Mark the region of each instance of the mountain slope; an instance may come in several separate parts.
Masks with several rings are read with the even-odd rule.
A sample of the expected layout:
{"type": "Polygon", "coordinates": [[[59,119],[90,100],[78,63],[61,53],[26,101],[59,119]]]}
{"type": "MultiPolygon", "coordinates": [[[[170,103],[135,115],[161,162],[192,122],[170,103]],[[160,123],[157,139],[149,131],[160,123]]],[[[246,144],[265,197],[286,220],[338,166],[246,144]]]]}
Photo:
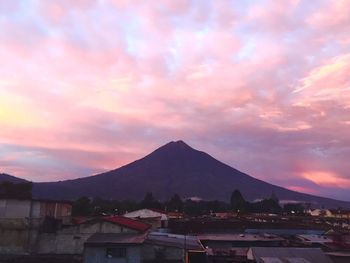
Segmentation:
{"type": "Polygon", "coordinates": [[[123,199],[142,199],[147,191],[151,191],[159,199],[166,199],[176,193],[183,197],[191,197],[195,196],[211,200],[215,199],[228,201],[233,190],[238,188],[247,200],[253,200],[268,197],[274,192],[280,200],[294,200],[308,202],[329,207],[350,207],[350,203],[296,192],[261,181],[239,171],[215,159],[206,153],[193,149],[182,141],[177,141],[166,144],[145,157],[120,168],[101,174],[73,180],[47,183],[34,183],[34,196],[44,198],[60,198],[71,199],[83,196],[123,199]]]}
{"type": "Polygon", "coordinates": [[[18,183],[22,183],[29,182],[24,179],[23,179],[13,176],[3,173],[0,173],[0,183],[3,182],[8,181],[6,182],[18,183]]]}

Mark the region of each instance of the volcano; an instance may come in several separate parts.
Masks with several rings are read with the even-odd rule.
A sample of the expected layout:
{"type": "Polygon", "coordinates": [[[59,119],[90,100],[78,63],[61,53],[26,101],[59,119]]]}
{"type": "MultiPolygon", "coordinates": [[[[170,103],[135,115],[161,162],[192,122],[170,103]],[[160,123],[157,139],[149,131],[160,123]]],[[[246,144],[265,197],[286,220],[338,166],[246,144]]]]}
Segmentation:
{"type": "Polygon", "coordinates": [[[98,197],[106,199],[130,199],[139,200],[143,198],[147,192],[152,192],[155,197],[160,200],[166,200],[176,193],[185,198],[195,197],[207,200],[217,200],[228,201],[232,192],[237,189],[241,192],[246,200],[252,201],[269,197],[274,194],[281,200],[291,200],[309,203],[314,206],[335,207],[350,207],[350,202],[336,200],[292,191],[263,181],[250,176],[221,162],[204,152],[194,149],[182,141],[172,141],[154,151],[143,158],[121,167],[104,173],[78,179],[55,182],[34,183],[33,192],[34,197],[53,199],[75,199],[82,196],[93,197],[98,197]]]}

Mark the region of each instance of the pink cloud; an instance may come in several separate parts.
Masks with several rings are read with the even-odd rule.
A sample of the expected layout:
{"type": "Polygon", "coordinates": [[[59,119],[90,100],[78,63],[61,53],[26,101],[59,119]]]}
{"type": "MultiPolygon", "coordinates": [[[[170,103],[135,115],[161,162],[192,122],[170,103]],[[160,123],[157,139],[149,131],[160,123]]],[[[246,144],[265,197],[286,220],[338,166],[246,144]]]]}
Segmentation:
{"type": "MultiPolygon", "coordinates": [[[[117,167],[141,157],[162,144],[175,139],[181,139],[252,175],[270,182],[311,192],[332,195],[333,187],[348,181],[348,167],[350,120],[349,74],[350,70],[349,48],[344,44],[348,23],[346,1],[324,1],[311,6],[302,1],[286,1],[281,4],[266,0],[266,5],[223,1],[207,5],[185,1],[146,2],[136,6],[134,1],[106,1],[98,3],[94,1],[61,1],[31,5],[31,9],[22,10],[20,5],[6,6],[8,11],[0,22],[0,59],[7,64],[0,69],[0,146],[4,145],[1,158],[8,172],[37,180],[73,178],[117,167]],[[310,171],[328,171],[318,176],[310,176],[310,171]],[[13,9],[22,15],[14,20],[13,9]],[[58,173],[59,166],[67,167],[58,173]],[[331,179],[332,187],[325,186],[331,179]]],[[[350,198],[341,192],[340,198],[350,198]]]]}

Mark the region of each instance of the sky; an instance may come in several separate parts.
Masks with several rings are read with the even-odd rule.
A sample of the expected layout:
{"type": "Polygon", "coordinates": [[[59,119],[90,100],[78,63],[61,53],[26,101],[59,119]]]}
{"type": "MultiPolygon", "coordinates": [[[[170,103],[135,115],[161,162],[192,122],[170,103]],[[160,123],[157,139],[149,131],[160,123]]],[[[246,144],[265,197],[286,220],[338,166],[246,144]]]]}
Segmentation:
{"type": "Polygon", "coordinates": [[[113,169],[140,158],[169,141],[181,140],[254,177],[294,190],[350,201],[350,0],[255,0],[236,1],[180,0],[144,1],[122,0],[62,0],[58,1],[50,0],[0,0],[0,138],[0,172],[35,181],[54,181],[82,177],[113,169]]]}

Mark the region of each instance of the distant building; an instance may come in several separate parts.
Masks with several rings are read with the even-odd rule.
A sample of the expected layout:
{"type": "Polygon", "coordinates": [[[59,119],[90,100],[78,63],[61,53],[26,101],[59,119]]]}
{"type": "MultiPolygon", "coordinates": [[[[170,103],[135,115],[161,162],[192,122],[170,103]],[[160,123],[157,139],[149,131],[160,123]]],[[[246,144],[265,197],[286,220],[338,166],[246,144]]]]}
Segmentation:
{"type": "Polygon", "coordinates": [[[264,247],[253,247],[248,250],[247,256],[248,260],[251,260],[257,263],[334,263],[320,248],[297,248],[287,247],[283,248],[279,247],[278,248],[264,247]]]}
{"type": "Polygon", "coordinates": [[[330,210],[331,214],[331,217],[343,219],[350,219],[350,210],[336,209],[332,209],[330,210]]]}
{"type": "Polygon", "coordinates": [[[326,209],[311,209],[306,212],[312,216],[330,217],[332,216],[332,212],[330,210],[326,209]]]}
{"type": "Polygon", "coordinates": [[[168,226],[168,218],[169,220],[167,213],[163,211],[155,209],[142,209],[130,212],[123,215],[124,217],[136,219],[152,224],[153,228],[164,228],[168,226]]]}

